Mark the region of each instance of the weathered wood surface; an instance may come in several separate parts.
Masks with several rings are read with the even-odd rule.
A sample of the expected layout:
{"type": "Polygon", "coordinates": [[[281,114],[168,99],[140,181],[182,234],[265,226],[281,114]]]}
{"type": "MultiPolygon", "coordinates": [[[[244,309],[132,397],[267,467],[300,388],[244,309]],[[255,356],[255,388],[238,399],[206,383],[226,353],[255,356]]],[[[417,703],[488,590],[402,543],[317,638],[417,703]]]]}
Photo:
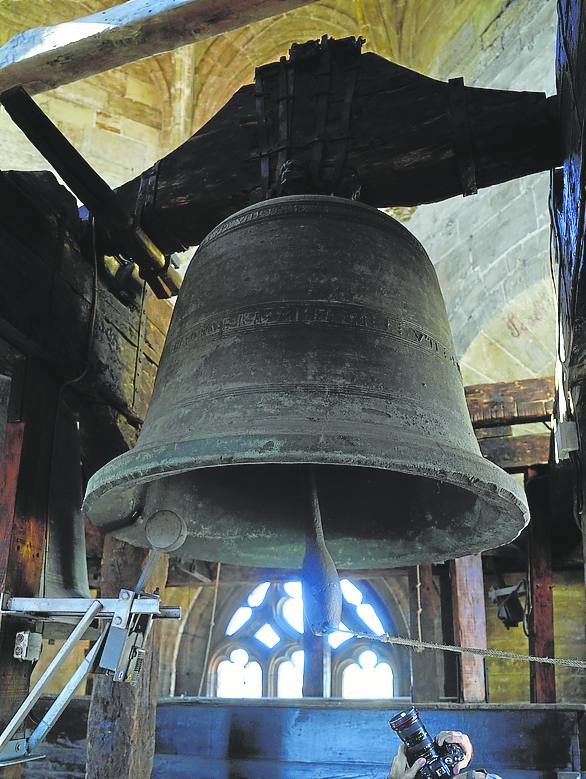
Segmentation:
{"type": "MultiPolygon", "coordinates": [[[[529,615],[529,653],[536,656],[555,657],[554,630],[553,578],[550,534],[554,519],[551,514],[551,506],[549,488],[549,479],[547,473],[529,472],[526,489],[531,518],[528,530],[529,546],[529,576],[531,609],[529,615]]],[[[535,703],[553,703],[556,699],[555,666],[533,663],[530,666],[530,691],[531,701],[535,703]]]]}
{"type": "MultiPolygon", "coordinates": [[[[350,779],[383,779],[399,742],[387,725],[388,718],[400,710],[404,702],[326,701],[232,701],[187,699],[160,700],[157,715],[157,748],[152,779],[226,779],[237,776],[241,779],[350,779]]],[[[444,729],[458,729],[470,734],[475,747],[474,765],[488,768],[510,779],[552,779],[559,770],[579,771],[578,722],[584,707],[564,707],[494,706],[470,707],[439,704],[435,706],[421,706],[425,723],[432,734],[444,729]]],[[[58,765],[66,761],[72,777],[83,776],[83,742],[73,737],[73,743],[60,739],[58,730],[47,745],[50,763],[33,763],[26,767],[25,778],[64,779],[58,765]]],[[[72,715],[83,723],[83,701],[74,701],[72,715]]],[[[72,734],[80,730],[72,724],[72,734]]]]}
{"type": "Polygon", "coordinates": [[[32,29],[17,34],[0,49],[0,92],[15,86],[23,85],[33,93],[42,92],[132,62],[176,49],[187,44],[206,39],[309,3],[315,0],[130,0],[97,13],[52,26],[32,29]]]}
{"type": "MultiPolygon", "coordinates": [[[[410,638],[441,643],[443,637],[436,633],[436,621],[441,609],[439,593],[435,586],[433,576],[433,565],[423,564],[409,569],[408,579],[409,595],[409,616],[410,638]]],[[[443,659],[440,653],[425,651],[412,651],[411,656],[411,698],[415,703],[438,701],[443,695],[441,666],[443,659]]]]}
{"type": "MultiPolygon", "coordinates": [[[[155,747],[155,729],[159,651],[159,629],[155,623],[150,635],[147,653],[140,679],[137,685],[116,684],[107,676],[99,675],[94,678],[91,702],[88,718],[87,779],[135,779],[139,777],[150,778],[155,747]]],[[[100,592],[103,597],[116,597],[122,587],[134,587],[138,579],[147,554],[145,550],[137,549],[107,535],[104,546],[100,592]]],[[[158,588],[163,596],[167,575],[167,557],[162,555],[145,586],[150,591],[158,588]]]]}
{"type": "MultiPolygon", "coordinates": [[[[19,395],[8,420],[3,457],[0,469],[0,592],[8,592],[24,596],[38,596],[43,574],[48,513],[50,468],[53,446],[53,436],[58,397],[58,386],[41,366],[35,360],[28,360],[23,366],[23,380],[21,385],[13,379],[12,392],[19,395]]],[[[7,724],[28,692],[32,663],[19,661],[13,658],[15,634],[28,627],[25,623],[11,619],[2,621],[0,639],[0,731],[7,724]]],[[[20,776],[20,767],[10,767],[2,774],[11,779],[20,776]]]]}
{"type": "Polygon", "coordinates": [[[472,423],[474,428],[500,427],[513,424],[549,421],[553,412],[554,402],[554,376],[516,381],[471,385],[465,388],[466,400],[472,423]]]}
{"type": "MultiPolygon", "coordinates": [[[[487,647],[486,620],[483,571],[481,555],[470,555],[450,562],[452,589],[455,641],[457,645],[475,647],[483,649],[487,647]]],[[[479,656],[462,654],[460,658],[460,699],[466,703],[479,703],[486,701],[486,684],[484,659],[479,656]]]]}
{"type": "MultiPolygon", "coordinates": [[[[300,572],[296,570],[283,568],[261,568],[222,564],[220,587],[257,583],[258,581],[286,582],[293,578],[299,578],[300,572]]],[[[180,560],[176,558],[170,563],[168,586],[184,586],[188,584],[207,587],[215,585],[214,577],[216,564],[203,561],[180,560]],[[196,578],[185,572],[191,569],[197,572],[196,578]]],[[[366,579],[383,579],[389,576],[404,576],[409,569],[403,568],[396,568],[391,571],[387,569],[373,568],[375,569],[338,569],[339,578],[366,579]]]]}
{"type": "MultiPolygon", "coordinates": [[[[22,422],[9,422],[6,427],[3,455],[0,465],[0,574],[2,589],[15,577],[12,568],[15,562],[12,556],[14,552],[13,537],[15,533],[15,514],[16,492],[22,449],[24,426],[22,422]]],[[[0,706],[0,728],[4,727],[11,718],[28,689],[31,670],[31,664],[17,662],[13,656],[14,644],[16,633],[23,628],[22,623],[10,622],[0,619],[0,681],[2,685],[3,694],[0,706]]],[[[20,766],[4,769],[5,779],[18,779],[21,775],[20,766]]],[[[17,559],[16,566],[21,561],[17,559]]]]}
{"type": "Polygon", "coordinates": [[[518,436],[510,436],[483,438],[479,440],[481,451],[484,456],[500,467],[511,472],[520,471],[533,465],[547,464],[549,459],[551,437],[549,433],[518,436]]]}
{"type": "MultiPolygon", "coordinates": [[[[347,166],[356,170],[362,185],[361,200],[376,207],[422,204],[442,200],[462,193],[456,148],[458,144],[451,113],[448,84],[412,72],[370,52],[361,56],[351,113],[347,166]]],[[[170,251],[196,244],[224,218],[261,198],[259,139],[254,85],[242,87],[202,129],[159,162],[154,206],[150,209],[144,226],[160,247],[170,251]]],[[[540,93],[503,91],[465,87],[465,92],[478,188],[485,187],[554,166],[562,159],[552,104],[540,93]]],[[[140,176],[118,189],[126,209],[134,210],[140,183],[140,176]]],[[[333,110],[326,123],[326,137],[337,138],[339,118],[333,110]]],[[[307,137],[301,135],[289,144],[290,155],[307,146],[307,137]]],[[[307,132],[307,120],[293,123],[293,132],[307,132]]]]}
{"type": "Polygon", "coordinates": [[[89,360],[89,370],[83,382],[76,384],[75,389],[86,401],[109,404],[136,425],[141,423],[146,413],[172,309],[169,301],[159,301],[142,285],[123,299],[112,291],[111,282],[103,268],[99,267],[96,321],[89,353],[88,340],[94,291],[94,265],[89,248],[85,253],[79,248],[82,238],[75,200],[49,173],[27,173],[1,172],[0,177],[0,257],[9,272],[9,281],[0,288],[0,334],[19,349],[43,362],[60,382],[74,379],[84,371],[89,360]]]}

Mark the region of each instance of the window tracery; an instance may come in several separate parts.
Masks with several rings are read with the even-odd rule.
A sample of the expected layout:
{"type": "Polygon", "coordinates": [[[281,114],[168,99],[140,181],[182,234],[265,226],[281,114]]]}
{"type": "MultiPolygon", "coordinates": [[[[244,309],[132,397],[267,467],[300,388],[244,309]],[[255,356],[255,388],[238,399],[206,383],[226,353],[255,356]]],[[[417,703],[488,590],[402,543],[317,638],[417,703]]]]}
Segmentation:
{"type": "MultiPolygon", "coordinates": [[[[208,694],[219,697],[246,698],[266,697],[295,698],[302,695],[304,657],[303,646],[303,601],[300,581],[292,580],[280,583],[263,582],[250,591],[235,609],[229,619],[211,662],[208,677],[208,694]]],[[[343,596],[342,620],[338,630],[328,637],[331,659],[331,696],[351,698],[390,698],[398,694],[397,677],[400,671],[392,646],[374,643],[367,638],[354,638],[352,633],[380,635],[394,630],[393,621],[381,598],[367,582],[343,579],[341,583],[343,596]]]]}

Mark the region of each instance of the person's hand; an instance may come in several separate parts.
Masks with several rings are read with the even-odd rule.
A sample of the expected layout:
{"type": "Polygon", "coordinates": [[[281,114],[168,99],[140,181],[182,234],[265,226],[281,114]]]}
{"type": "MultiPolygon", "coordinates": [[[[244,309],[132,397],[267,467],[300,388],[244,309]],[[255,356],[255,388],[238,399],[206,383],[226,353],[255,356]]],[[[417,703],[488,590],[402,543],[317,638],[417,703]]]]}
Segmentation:
{"type": "Polygon", "coordinates": [[[436,741],[439,746],[441,746],[445,743],[457,744],[461,746],[464,752],[464,759],[454,767],[454,773],[457,774],[469,765],[472,758],[473,750],[471,742],[467,735],[458,731],[441,731],[436,737],[436,741]]]}
{"type": "Polygon", "coordinates": [[[426,763],[425,758],[421,758],[416,761],[413,766],[409,767],[405,751],[405,744],[402,743],[393,761],[389,775],[387,779],[415,779],[418,772],[426,763]]]}

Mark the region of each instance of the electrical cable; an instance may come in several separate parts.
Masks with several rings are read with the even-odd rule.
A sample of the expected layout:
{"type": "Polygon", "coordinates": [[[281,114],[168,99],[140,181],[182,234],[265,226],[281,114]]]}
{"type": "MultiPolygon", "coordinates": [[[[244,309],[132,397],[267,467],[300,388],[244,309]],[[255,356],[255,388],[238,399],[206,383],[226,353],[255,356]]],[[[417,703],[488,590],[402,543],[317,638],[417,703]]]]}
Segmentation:
{"type": "Polygon", "coordinates": [[[91,241],[93,265],[93,290],[92,303],[89,323],[88,328],[86,357],[85,362],[85,366],[81,373],[76,377],[63,383],[60,388],[59,393],[61,394],[66,387],[70,387],[82,381],[87,375],[90,369],[91,348],[93,343],[95,327],[97,316],[99,286],[98,281],[98,264],[96,242],[96,235],[95,218],[91,214],[91,241]]]}

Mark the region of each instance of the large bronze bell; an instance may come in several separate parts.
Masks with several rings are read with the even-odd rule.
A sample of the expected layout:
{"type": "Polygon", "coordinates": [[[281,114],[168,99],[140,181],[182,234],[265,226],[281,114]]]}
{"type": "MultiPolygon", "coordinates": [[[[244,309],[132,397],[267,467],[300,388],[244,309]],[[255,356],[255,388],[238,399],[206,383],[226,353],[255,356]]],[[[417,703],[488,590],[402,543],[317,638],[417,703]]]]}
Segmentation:
{"type": "Polygon", "coordinates": [[[304,464],[314,464],[326,543],[337,565],[346,568],[386,567],[452,558],[510,542],[526,524],[528,513],[523,493],[510,476],[482,457],[470,422],[445,308],[434,269],[422,246],[400,223],[371,207],[344,199],[312,195],[279,198],[246,208],[218,225],[203,241],[189,267],[176,307],[159,369],[151,405],[136,447],[102,468],[89,483],[84,507],[94,523],[132,544],[177,550],[180,556],[262,566],[298,566],[302,560],[308,507],[304,464]]]}

